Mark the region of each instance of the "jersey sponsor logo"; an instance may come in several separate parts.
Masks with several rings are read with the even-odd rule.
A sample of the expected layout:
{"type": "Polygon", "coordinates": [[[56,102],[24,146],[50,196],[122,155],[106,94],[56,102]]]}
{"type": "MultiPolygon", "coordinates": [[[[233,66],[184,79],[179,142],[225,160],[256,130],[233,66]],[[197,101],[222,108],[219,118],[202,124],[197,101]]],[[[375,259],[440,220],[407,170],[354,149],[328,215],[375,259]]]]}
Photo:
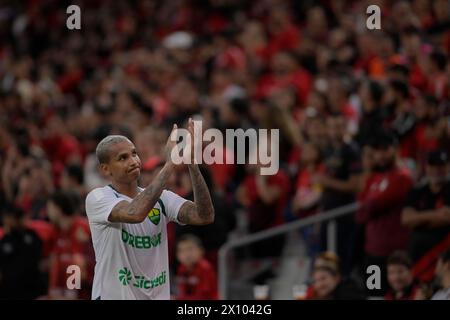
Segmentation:
{"type": "Polygon", "coordinates": [[[119,280],[124,286],[128,285],[131,281],[132,280],[132,276],[131,272],[128,268],[124,267],[124,268],[119,270],[119,280]]]}
{"type": "Polygon", "coordinates": [[[156,225],[158,225],[160,221],[160,210],[156,208],[152,208],[148,214],[148,217],[151,222],[156,225]]]}
{"type": "Polygon", "coordinates": [[[118,271],[119,275],[118,279],[123,286],[132,285],[137,288],[142,289],[152,289],[165,284],[167,280],[166,271],[164,271],[154,278],[152,279],[148,279],[144,276],[138,275],[132,275],[131,271],[125,267],[118,271]]]}
{"type": "Polygon", "coordinates": [[[122,230],[122,241],[126,244],[134,248],[141,249],[150,249],[150,248],[159,246],[161,243],[161,232],[155,235],[151,236],[140,236],[134,235],[130,233],[123,229],[122,230]]]}

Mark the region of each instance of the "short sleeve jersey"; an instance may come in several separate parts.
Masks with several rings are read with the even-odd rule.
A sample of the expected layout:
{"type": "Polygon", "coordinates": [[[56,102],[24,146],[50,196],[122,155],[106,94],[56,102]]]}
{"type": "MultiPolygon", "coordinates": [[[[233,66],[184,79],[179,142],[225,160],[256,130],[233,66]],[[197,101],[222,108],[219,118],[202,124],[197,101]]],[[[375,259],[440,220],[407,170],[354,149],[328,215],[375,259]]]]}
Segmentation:
{"type": "MultiPolygon", "coordinates": [[[[178,223],[178,213],[185,199],[170,191],[164,190],[154,207],[143,222],[135,224],[109,222],[108,218],[115,205],[123,200],[131,202],[131,198],[116,191],[109,185],[104,187],[92,190],[86,197],[86,212],[89,222],[95,254],[96,262],[92,294],[92,299],[139,300],[151,299],[156,300],[170,299],[167,232],[166,224],[171,221],[178,223]]],[[[144,189],[140,188],[140,192],[144,189]]]]}

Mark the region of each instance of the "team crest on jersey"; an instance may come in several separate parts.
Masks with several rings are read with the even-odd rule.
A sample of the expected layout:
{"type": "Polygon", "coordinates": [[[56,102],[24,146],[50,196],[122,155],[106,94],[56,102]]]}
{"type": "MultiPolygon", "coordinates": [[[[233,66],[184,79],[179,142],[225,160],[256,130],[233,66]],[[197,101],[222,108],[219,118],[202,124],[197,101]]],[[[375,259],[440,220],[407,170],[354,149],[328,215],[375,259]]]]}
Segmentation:
{"type": "Polygon", "coordinates": [[[158,225],[160,221],[160,210],[156,208],[154,208],[148,213],[148,217],[153,224],[158,225]]]}

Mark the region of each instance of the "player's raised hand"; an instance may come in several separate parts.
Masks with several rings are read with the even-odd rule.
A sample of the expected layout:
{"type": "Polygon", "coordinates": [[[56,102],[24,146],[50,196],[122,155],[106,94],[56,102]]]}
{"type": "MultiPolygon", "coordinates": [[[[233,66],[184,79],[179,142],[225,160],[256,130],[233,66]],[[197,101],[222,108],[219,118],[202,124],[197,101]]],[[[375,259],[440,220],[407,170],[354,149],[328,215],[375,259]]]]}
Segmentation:
{"type": "Polygon", "coordinates": [[[199,162],[195,158],[195,148],[201,147],[201,143],[195,143],[194,141],[199,138],[195,136],[194,121],[190,117],[186,128],[178,128],[175,123],[166,145],[165,149],[166,157],[166,161],[171,164],[179,165],[183,163],[184,164],[195,164],[199,162]],[[177,140],[181,137],[181,141],[177,140]]]}
{"type": "Polygon", "coordinates": [[[196,148],[195,140],[196,138],[194,134],[195,134],[194,127],[194,122],[191,117],[190,119],[189,117],[188,124],[188,128],[187,128],[190,135],[189,143],[188,145],[190,152],[190,164],[196,164],[195,157],[195,146],[196,148]]]}
{"type": "Polygon", "coordinates": [[[165,154],[166,162],[171,164],[175,164],[173,160],[173,152],[178,152],[178,148],[177,143],[178,134],[177,132],[178,128],[176,124],[174,124],[171,132],[166,143],[165,150],[165,154]]]}

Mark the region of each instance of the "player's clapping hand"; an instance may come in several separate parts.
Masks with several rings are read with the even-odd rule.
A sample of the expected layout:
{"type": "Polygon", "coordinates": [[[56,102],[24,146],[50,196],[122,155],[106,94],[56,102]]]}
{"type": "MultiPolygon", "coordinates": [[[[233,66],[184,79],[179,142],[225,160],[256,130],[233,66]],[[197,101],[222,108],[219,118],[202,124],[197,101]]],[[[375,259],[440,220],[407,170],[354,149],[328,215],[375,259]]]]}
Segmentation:
{"type": "Polygon", "coordinates": [[[194,141],[199,138],[195,136],[194,121],[190,117],[186,129],[182,128],[179,129],[175,123],[166,145],[165,150],[167,164],[168,163],[176,165],[183,164],[197,164],[198,160],[195,157],[195,148],[200,147],[202,142],[194,143],[194,141]],[[184,142],[180,142],[178,138],[182,137],[182,141],[185,140],[184,142]]]}
{"type": "Polygon", "coordinates": [[[195,156],[195,147],[199,144],[195,144],[195,141],[198,137],[195,136],[194,126],[194,122],[191,117],[190,119],[189,117],[188,124],[189,140],[188,147],[190,151],[190,164],[197,164],[198,161],[196,161],[195,156]]]}
{"type": "Polygon", "coordinates": [[[176,124],[174,124],[172,128],[172,130],[166,143],[165,149],[164,149],[166,161],[166,163],[170,164],[175,165],[174,161],[173,160],[173,153],[177,152],[178,150],[177,141],[178,135],[177,137],[177,132],[178,128],[176,124]]]}

